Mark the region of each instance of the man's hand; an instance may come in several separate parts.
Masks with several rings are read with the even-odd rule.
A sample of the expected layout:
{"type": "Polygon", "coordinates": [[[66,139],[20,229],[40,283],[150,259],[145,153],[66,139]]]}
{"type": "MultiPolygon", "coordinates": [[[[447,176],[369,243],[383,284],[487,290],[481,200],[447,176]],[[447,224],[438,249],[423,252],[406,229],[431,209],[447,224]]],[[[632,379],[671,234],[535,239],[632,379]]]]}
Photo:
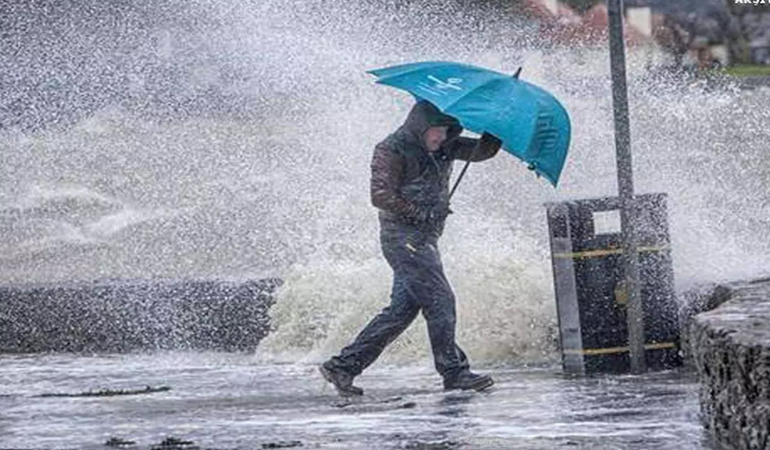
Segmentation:
{"type": "Polygon", "coordinates": [[[470,161],[474,162],[478,162],[486,160],[496,155],[502,146],[502,141],[493,135],[486,132],[484,132],[478,140],[471,152],[470,161]]]}
{"type": "Polygon", "coordinates": [[[430,221],[434,224],[443,223],[441,222],[445,221],[449,214],[452,214],[453,212],[450,208],[448,202],[442,202],[431,208],[430,221]]]}
{"type": "Polygon", "coordinates": [[[480,136],[480,141],[478,147],[488,149],[493,152],[495,152],[500,149],[502,145],[502,141],[493,135],[485,132],[480,136]]]}
{"type": "Polygon", "coordinates": [[[443,222],[447,217],[447,216],[453,212],[450,208],[448,202],[441,202],[431,207],[418,209],[416,217],[417,222],[428,224],[434,226],[443,222]]]}

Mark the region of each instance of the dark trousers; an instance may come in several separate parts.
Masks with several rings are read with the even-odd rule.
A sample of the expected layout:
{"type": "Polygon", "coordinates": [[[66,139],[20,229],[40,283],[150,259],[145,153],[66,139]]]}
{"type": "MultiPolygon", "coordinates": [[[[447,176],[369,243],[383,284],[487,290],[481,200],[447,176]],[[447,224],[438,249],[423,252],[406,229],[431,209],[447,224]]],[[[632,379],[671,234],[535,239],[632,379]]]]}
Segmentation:
{"type": "Polygon", "coordinates": [[[355,377],[375,361],[385,348],[409,326],[421,310],[426,321],[436,369],[443,377],[450,378],[470,368],[467,357],[455,342],[456,315],[454,294],[444,274],[437,243],[438,237],[434,234],[421,231],[413,227],[401,225],[391,225],[384,223],[381,232],[381,244],[384,255],[394,273],[391,297],[391,303],[369,322],[352,343],[343,349],[339,355],[332,358],[330,363],[355,377]]]}

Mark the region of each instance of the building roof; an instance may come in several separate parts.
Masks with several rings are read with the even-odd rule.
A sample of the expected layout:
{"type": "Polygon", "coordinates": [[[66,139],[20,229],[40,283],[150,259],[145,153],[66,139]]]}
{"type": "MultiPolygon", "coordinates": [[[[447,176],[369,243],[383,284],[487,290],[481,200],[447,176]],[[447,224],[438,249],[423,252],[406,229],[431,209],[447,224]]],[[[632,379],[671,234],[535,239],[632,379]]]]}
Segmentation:
{"type": "MultiPolygon", "coordinates": [[[[530,17],[540,22],[540,37],[558,46],[577,47],[588,47],[605,45],[607,40],[609,19],[606,6],[600,3],[593,7],[582,16],[563,2],[557,2],[556,12],[552,10],[541,0],[524,0],[526,12],[530,17]]],[[[646,36],[633,26],[626,24],[624,28],[625,41],[630,45],[636,45],[653,42],[651,38],[646,36]]]]}

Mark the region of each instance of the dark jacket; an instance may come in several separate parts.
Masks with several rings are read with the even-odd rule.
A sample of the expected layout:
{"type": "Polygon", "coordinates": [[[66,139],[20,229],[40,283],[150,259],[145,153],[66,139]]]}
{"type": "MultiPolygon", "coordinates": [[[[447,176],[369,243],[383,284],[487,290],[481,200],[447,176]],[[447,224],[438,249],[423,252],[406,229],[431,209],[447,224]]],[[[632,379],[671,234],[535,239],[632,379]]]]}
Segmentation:
{"type": "MultiPolygon", "coordinates": [[[[371,192],[371,201],[374,206],[380,209],[380,219],[385,222],[419,225],[420,212],[442,203],[448,204],[450,176],[454,159],[477,162],[491,158],[499,151],[500,143],[495,139],[476,139],[461,137],[462,128],[457,120],[440,112],[437,108],[427,101],[420,101],[412,109],[403,125],[375,147],[372,163],[371,192]],[[437,152],[428,152],[424,146],[423,135],[430,126],[448,126],[447,139],[437,152]]],[[[443,229],[443,222],[435,228],[443,229]]]]}

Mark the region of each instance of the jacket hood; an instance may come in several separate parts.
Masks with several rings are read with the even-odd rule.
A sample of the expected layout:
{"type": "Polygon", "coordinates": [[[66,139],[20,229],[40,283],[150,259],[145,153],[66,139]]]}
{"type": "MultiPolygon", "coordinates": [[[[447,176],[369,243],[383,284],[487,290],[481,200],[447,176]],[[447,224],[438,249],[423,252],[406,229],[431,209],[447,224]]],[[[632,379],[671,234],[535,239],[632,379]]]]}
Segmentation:
{"type": "Polygon", "coordinates": [[[435,106],[431,103],[425,100],[420,100],[412,108],[403,126],[403,128],[409,132],[424,148],[423,135],[428,128],[440,126],[447,126],[447,142],[457,137],[462,133],[463,129],[458,120],[451,116],[444,114],[435,106]]]}

